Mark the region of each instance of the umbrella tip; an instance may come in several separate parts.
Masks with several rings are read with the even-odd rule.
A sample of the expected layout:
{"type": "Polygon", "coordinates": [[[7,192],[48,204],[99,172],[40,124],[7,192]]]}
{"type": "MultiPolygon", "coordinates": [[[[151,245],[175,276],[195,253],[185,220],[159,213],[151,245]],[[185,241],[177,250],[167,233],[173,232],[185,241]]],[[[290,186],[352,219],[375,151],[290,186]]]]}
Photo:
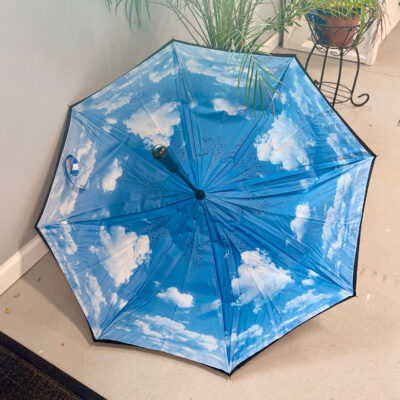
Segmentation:
{"type": "Polygon", "coordinates": [[[206,196],[204,191],[200,189],[198,189],[195,191],[195,195],[196,199],[201,200],[203,200],[205,197],[206,196]]]}
{"type": "Polygon", "coordinates": [[[168,152],[166,146],[162,145],[155,145],[152,150],[152,154],[155,159],[160,160],[164,158],[167,154],[168,152]]]}

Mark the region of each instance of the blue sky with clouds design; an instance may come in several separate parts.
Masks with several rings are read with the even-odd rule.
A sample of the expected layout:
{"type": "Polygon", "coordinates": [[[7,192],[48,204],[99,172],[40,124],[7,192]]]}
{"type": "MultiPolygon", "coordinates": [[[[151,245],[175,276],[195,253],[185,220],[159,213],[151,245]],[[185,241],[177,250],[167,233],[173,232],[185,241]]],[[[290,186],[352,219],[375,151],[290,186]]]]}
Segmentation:
{"type": "Polygon", "coordinates": [[[274,111],[264,117],[259,103],[246,108],[243,84],[238,87],[236,55],[173,41],[150,58],[120,78],[72,108],[68,133],[49,196],[38,226],[67,278],[97,338],[117,341],[166,352],[211,366],[229,373],[244,361],[300,324],[353,294],[353,276],[359,230],[366,188],[373,157],[360,143],[331,108],[302,70],[295,58],[259,56],[280,80],[269,82],[278,90],[274,97],[274,111]],[[156,143],[165,145],[191,183],[207,192],[204,200],[197,200],[185,182],[152,157],[151,150],[156,143]],[[67,180],[64,162],[71,154],[78,164],[78,174],[67,180]]]}

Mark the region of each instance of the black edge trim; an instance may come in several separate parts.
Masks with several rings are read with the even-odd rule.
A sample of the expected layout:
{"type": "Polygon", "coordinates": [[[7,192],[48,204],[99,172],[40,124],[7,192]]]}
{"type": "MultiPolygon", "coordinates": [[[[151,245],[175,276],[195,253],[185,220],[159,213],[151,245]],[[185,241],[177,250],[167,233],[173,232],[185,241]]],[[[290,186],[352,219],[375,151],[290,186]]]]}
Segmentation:
{"type": "Polygon", "coordinates": [[[366,144],[355,132],[348,124],[335,108],[331,105],[322,92],[315,83],[314,81],[309,74],[305,69],[299,60],[296,54],[291,55],[297,62],[300,67],[309,79],[314,86],[322,96],[326,102],[335,113],[340,119],[352,134],[359,142],[363,147],[371,156],[376,157],[376,155],[366,144]]]}
{"type": "MultiPolygon", "coordinates": [[[[72,109],[71,105],[68,109],[67,117],[65,121],[62,133],[62,138],[60,147],[55,166],[54,172],[49,187],[44,204],[34,226],[36,230],[40,233],[38,226],[40,219],[41,219],[48,202],[51,191],[61,158],[65,145],[70,125],[72,113],[72,109]]],[[[47,242],[46,243],[48,246],[47,242]]]]}
{"type": "Polygon", "coordinates": [[[105,398],[64,372],[60,369],[36,354],[27,348],[0,331],[0,345],[12,352],[29,364],[65,387],[71,392],[84,399],[91,400],[105,400],[105,398]]]}
{"type": "MultiPolygon", "coordinates": [[[[236,366],[230,373],[220,369],[192,360],[177,356],[176,357],[206,366],[206,367],[224,374],[230,376],[237,370],[261,352],[288,334],[312,319],[349,299],[356,297],[356,288],[358,264],[358,259],[360,244],[362,220],[363,219],[368,189],[375,160],[377,156],[355,132],[348,124],[338,112],[328,101],[300,62],[296,54],[281,54],[271,53],[270,55],[274,57],[293,58],[297,63],[314,86],[322,96],[329,106],[341,120],[350,132],[362,146],[373,158],[370,168],[368,179],[364,196],[364,201],[357,241],[357,246],[353,271],[353,295],[346,298],[331,306],[300,324],[260,350],[236,366]]],[[[42,216],[48,200],[64,147],[67,136],[71,118],[72,108],[85,100],[109,85],[110,83],[100,89],[69,107],[67,118],[63,132],[63,138],[55,170],[44,205],[35,225],[35,228],[40,236],[47,246],[53,257],[57,260],[48,243],[38,227],[38,223],[42,216]]],[[[118,78],[113,81],[115,81],[140,65],[169,45],[174,42],[207,49],[222,51],[206,46],[192,43],[180,40],[172,39],[166,43],[159,49],[118,78]]],[[[96,339],[93,333],[92,329],[88,320],[85,316],[92,338],[93,342],[98,343],[111,343],[149,350],[162,354],[166,353],[159,350],[149,349],[144,347],[108,339],[96,339]]],[[[252,54],[261,55],[269,55],[262,52],[255,52],[252,54]]]]}
{"type": "Polygon", "coordinates": [[[353,291],[355,297],[356,295],[356,290],[358,274],[358,263],[359,253],[361,238],[361,232],[364,214],[366,203],[367,196],[371,178],[372,172],[376,158],[374,154],[373,159],[370,168],[366,186],[364,193],[364,200],[363,204],[361,218],[358,233],[357,243],[357,247],[355,257],[353,271],[353,291]]]}
{"type": "Polygon", "coordinates": [[[360,144],[373,158],[370,167],[367,180],[366,187],[364,193],[364,199],[362,208],[362,212],[360,222],[357,239],[357,244],[355,257],[354,261],[353,272],[353,295],[356,296],[356,292],[358,267],[358,261],[361,238],[361,230],[364,214],[367,196],[369,186],[373,168],[377,156],[355,132],[348,124],[338,112],[329,102],[315,83],[311,77],[305,69],[297,57],[297,55],[294,55],[295,60],[296,58],[297,63],[312,83],[316,89],[320,92],[325,101],[345,125],[349,131],[353,136],[360,144]]]}
{"type": "Polygon", "coordinates": [[[306,323],[315,318],[323,313],[344,302],[356,296],[353,295],[346,298],[345,298],[322,311],[298,325],[294,328],[287,332],[282,336],[261,349],[245,360],[243,361],[234,368],[229,375],[230,375],[238,369],[240,368],[260,353],[270,346],[277,342],[284,337],[306,323]]]}

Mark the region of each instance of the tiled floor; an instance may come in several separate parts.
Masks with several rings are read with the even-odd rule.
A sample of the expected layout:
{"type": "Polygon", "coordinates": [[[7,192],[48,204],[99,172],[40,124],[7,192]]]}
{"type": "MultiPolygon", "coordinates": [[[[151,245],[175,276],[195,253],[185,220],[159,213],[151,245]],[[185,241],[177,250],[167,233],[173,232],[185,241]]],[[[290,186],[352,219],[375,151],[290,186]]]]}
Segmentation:
{"type": "MultiPolygon", "coordinates": [[[[338,108],[345,119],[378,156],[372,178],[364,218],[358,272],[358,297],[342,304],[303,325],[254,358],[230,378],[205,367],[170,356],[120,345],[94,344],[84,316],[57,264],[50,254],[46,256],[0,298],[0,329],[90,387],[109,399],[180,400],[212,399],[345,400],[400,400],[400,160],[400,54],[399,50],[400,30],[399,25],[386,41],[374,66],[362,66],[359,82],[359,92],[368,91],[371,96],[370,102],[360,109],[347,105],[338,108]]],[[[354,71],[354,64],[345,64],[345,77],[354,71]]],[[[334,61],[328,63],[328,73],[335,74],[334,61]]],[[[316,72],[318,67],[315,60],[310,71],[316,72]]]]}

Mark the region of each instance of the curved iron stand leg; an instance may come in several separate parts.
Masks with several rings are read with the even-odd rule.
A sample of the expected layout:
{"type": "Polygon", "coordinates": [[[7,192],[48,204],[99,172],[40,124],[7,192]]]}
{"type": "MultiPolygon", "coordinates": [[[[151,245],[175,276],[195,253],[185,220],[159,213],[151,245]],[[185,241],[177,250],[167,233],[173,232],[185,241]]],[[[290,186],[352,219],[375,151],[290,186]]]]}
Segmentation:
{"type": "Polygon", "coordinates": [[[368,102],[369,100],[369,94],[365,93],[358,96],[356,97],[358,98],[365,97],[365,100],[361,101],[360,103],[356,103],[353,98],[356,85],[359,73],[360,65],[360,59],[358,49],[359,48],[355,47],[355,50],[357,58],[357,67],[352,89],[350,99],[352,104],[357,107],[362,106],[368,102]]]}
{"type": "Polygon", "coordinates": [[[342,71],[343,63],[343,50],[344,49],[340,48],[339,68],[338,76],[338,80],[336,86],[335,93],[331,104],[333,108],[335,106],[337,95],[340,85],[342,71]]]}
{"type": "Polygon", "coordinates": [[[314,44],[313,48],[312,49],[307,58],[305,65],[305,69],[307,72],[308,65],[312,55],[317,45],[318,44],[314,44]]]}
{"type": "Polygon", "coordinates": [[[324,75],[325,71],[327,58],[329,53],[329,46],[325,48],[325,51],[323,63],[321,74],[321,76],[319,82],[319,88],[321,91],[321,89],[323,82],[324,75]]]}

